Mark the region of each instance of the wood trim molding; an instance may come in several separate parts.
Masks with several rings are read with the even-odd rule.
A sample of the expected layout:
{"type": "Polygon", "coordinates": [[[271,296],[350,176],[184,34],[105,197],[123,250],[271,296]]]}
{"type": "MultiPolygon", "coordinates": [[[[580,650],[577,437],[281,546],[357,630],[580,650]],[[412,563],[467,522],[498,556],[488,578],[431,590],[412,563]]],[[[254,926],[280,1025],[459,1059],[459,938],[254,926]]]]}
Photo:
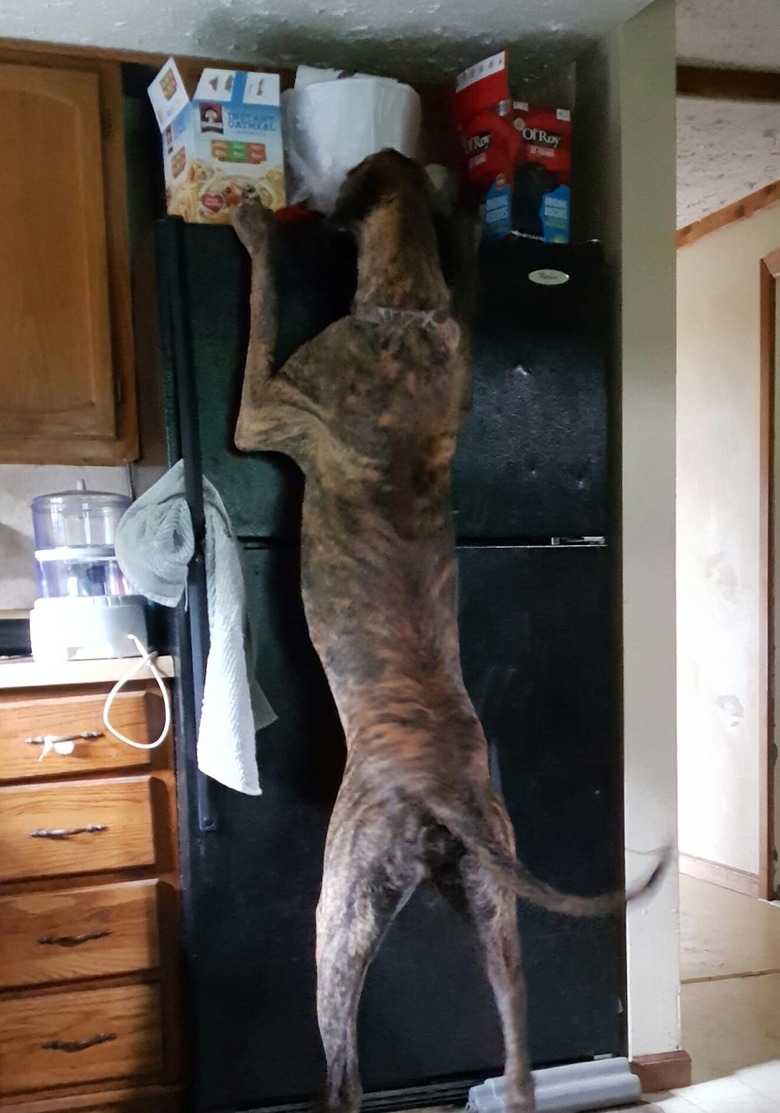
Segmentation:
{"type": "Polygon", "coordinates": [[[679,65],[677,69],[677,96],[685,96],[737,101],[770,102],[780,101],[780,72],[737,69],[714,67],[679,65]]]}
{"type": "Polygon", "coordinates": [[[780,248],[777,248],[762,259],[762,265],[770,276],[774,279],[780,278],[780,248]]]}
{"type": "Polygon", "coordinates": [[[766,900],[775,900],[774,870],[774,748],[775,666],[774,635],[776,607],[775,590],[777,559],[774,540],[775,524],[776,479],[774,474],[776,345],[776,321],[777,283],[780,278],[780,248],[761,259],[760,268],[760,420],[759,443],[760,489],[759,590],[759,671],[761,752],[759,758],[759,895],[766,900]]]}
{"type": "Polygon", "coordinates": [[[656,1094],[690,1086],[692,1077],[692,1067],[690,1055],[684,1049],[662,1053],[637,1056],[630,1061],[630,1069],[639,1078],[643,1094],[656,1094]]]}
{"type": "Polygon", "coordinates": [[[691,855],[679,853],[679,864],[680,872],[688,876],[694,877],[748,896],[756,898],[760,896],[758,875],[727,866],[691,855]]]}
{"type": "Polygon", "coordinates": [[[780,201],[780,181],[776,181],[723,208],[679,229],[676,234],[676,244],[678,249],[688,246],[705,235],[734,223],[753,216],[760,211],[780,201]]]}

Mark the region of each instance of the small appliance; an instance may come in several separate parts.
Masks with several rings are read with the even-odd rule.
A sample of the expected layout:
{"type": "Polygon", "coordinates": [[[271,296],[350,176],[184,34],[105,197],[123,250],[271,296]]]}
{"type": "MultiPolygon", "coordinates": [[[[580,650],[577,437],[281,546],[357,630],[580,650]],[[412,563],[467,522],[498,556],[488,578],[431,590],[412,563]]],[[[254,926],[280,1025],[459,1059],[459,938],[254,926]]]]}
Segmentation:
{"type": "Polygon", "coordinates": [[[88,490],[82,479],[75,490],[37,496],[32,502],[36,568],[39,595],[30,614],[30,635],[32,654],[35,660],[49,662],[138,656],[135,637],[145,646],[147,637],[144,597],[132,594],[116,560],[114,542],[116,528],[131,499],[121,494],[88,490]]]}

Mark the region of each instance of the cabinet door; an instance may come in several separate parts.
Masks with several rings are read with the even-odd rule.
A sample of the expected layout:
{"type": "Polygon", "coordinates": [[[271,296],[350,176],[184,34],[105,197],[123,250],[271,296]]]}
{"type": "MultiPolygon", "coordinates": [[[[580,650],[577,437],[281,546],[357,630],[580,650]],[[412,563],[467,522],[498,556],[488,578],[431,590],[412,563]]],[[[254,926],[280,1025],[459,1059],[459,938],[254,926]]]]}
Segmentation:
{"type": "Polygon", "coordinates": [[[132,407],[132,345],[128,314],[126,255],[124,166],[115,149],[121,142],[119,72],[104,65],[56,66],[7,62],[0,55],[0,93],[3,103],[0,130],[5,172],[0,227],[0,334],[0,461],[54,463],[111,462],[135,455],[134,420],[119,403],[132,407]],[[110,188],[111,214],[105,208],[110,188]]]}

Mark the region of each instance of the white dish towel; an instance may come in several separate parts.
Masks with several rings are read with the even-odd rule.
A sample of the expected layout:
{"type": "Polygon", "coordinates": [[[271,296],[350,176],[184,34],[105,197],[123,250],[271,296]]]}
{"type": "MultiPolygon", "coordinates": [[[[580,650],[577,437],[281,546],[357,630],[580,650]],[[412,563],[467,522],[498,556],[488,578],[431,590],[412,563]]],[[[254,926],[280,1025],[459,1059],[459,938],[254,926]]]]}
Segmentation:
{"type": "MultiPolygon", "coordinates": [[[[217,490],[204,475],[205,553],[210,640],[197,745],[198,769],[228,787],[249,795],[261,795],[256,756],[256,731],[277,719],[255,678],[255,661],[246,604],[246,592],[239,548],[227,511],[217,490]]],[[[118,564],[134,590],[159,604],[174,608],[185,593],[189,564],[194,552],[194,533],[185,493],[183,460],[178,462],[125,512],[116,531],[115,546],[118,564]]]]}

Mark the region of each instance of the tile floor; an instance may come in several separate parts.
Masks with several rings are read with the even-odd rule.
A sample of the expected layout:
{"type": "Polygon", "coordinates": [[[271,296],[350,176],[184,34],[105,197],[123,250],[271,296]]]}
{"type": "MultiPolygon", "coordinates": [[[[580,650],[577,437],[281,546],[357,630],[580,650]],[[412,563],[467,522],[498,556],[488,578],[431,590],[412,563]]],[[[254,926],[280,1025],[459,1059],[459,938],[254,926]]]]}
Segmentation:
{"type": "Polygon", "coordinates": [[[633,1107],[635,1113],[744,1113],[780,1113],[780,907],[755,900],[690,877],[681,876],[682,988],[682,1046],[691,1054],[693,1063],[693,1086],[667,1095],[648,1095],[644,1107],[633,1107]]]}

